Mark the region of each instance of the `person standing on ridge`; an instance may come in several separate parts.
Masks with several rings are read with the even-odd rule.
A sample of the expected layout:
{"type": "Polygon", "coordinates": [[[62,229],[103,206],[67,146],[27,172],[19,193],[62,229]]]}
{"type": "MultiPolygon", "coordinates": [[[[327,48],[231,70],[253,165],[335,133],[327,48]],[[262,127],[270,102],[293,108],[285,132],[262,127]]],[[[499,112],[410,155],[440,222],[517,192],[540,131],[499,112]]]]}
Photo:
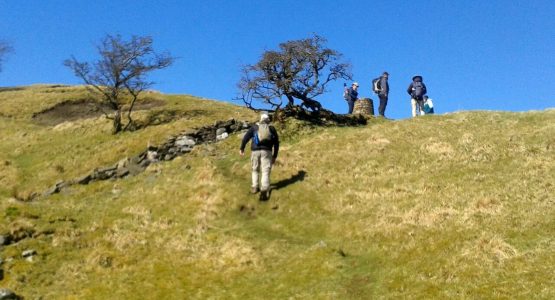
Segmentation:
{"type": "Polygon", "coordinates": [[[373,91],[377,94],[380,100],[379,109],[378,107],[379,116],[386,118],[385,117],[385,110],[387,105],[389,92],[388,77],[389,76],[388,72],[383,72],[382,76],[378,77],[372,81],[373,88],[372,86],[373,91]]]}
{"type": "Polygon", "coordinates": [[[344,97],[348,104],[348,114],[352,114],[354,108],[354,104],[355,102],[358,98],[358,86],[359,86],[357,82],[353,82],[352,86],[344,91],[344,97]]]}
{"type": "Polygon", "coordinates": [[[275,128],[270,125],[270,119],[268,114],[264,113],[260,117],[260,122],[252,126],[243,137],[240,148],[240,155],[244,157],[244,150],[247,143],[252,139],[251,146],[252,182],[251,193],[255,194],[260,190],[260,200],[264,201],[268,200],[270,191],[270,175],[271,169],[277,158],[279,149],[279,137],[275,128]]]}
{"type": "Polygon", "coordinates": [[[412,116],[415,117],[419,114],[423,115],[425,114],[423,108],[424,96],[426,95],[427,91],[425,84],[423,83],[423,79],[421,75],[417,75],[412,78],[412,83],[408,86],[407,92],[411,97],[412,116]]]}

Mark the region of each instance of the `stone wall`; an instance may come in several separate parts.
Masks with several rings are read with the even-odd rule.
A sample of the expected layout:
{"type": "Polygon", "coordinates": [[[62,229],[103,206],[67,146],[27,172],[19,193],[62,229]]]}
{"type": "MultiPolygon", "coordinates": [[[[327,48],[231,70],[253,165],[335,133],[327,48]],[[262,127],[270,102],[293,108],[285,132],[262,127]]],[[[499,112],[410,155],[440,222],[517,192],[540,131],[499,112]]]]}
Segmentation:
{"type": "Polygon", "coordinates": [[[227,138],[231,133],[246,130],[253,124],[246,121],[238,121],[234,119],[224,121],[219,121],[210,126],[206,126],[189,131],[184,132],[171,136],[162,144],[158,146],[149,146],[137,156],[130,158],[124,158],[114,165],[95,169],[90,173],[69,181],[59,181],[42,195],[48,196],[59,192],[65,188],[75,184],[80,184],[84,185],[95,181],[122,178],[135,175],[143,171],[151,164],[156,162],[173,160],[175,157],[183,155],[190,152],[196,145],[216,142],[227,138]]]}

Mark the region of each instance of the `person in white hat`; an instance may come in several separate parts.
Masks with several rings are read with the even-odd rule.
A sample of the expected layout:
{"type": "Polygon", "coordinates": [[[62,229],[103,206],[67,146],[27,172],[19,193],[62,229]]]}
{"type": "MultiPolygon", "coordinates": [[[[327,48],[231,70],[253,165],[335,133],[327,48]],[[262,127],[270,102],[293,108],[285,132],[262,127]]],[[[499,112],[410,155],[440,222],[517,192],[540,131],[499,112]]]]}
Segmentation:
{"type": "Polygon", "coordinates": [[[240,148],[240,155],[244,157],[244,150],[248,142],[252,139],[251,146],[252,182],[251,189],[251,193],[255,194],[260,191],[260,200],[265,201],[269,199],[270,193],[270,175],[271,169],[277,158],[279,150],[279,137],[275,128],[270,125],[270,118],[267,113],[263,113],[260,118],[260,122],[252,126],[243,137],[240,148]]]}
{"type": "Polygon", "coordinates": [[[345,100],[347,101],[348,105],[348,114],[352,114],[354,108],[354,104],[355,102],[358,98],[358,89],[359,85],[357,82],[353,82],[352,86],[348,89],[347,88],[345,100]]]}

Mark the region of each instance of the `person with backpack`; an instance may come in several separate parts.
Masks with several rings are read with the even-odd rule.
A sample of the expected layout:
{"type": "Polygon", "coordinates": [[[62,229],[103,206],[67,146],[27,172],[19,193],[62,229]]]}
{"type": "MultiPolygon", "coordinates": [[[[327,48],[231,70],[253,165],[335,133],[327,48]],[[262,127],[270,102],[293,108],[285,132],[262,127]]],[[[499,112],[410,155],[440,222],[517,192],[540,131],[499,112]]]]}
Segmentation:
{"type": "Polygon", "coordinates": [[[255,194],[260,191],[260,200],[264,201],[268,200],[270,191],[270,175],[271,169],[277,158],[279,149],[279,137],[275,128],[270,125],[270,118],[268,114],[264,113],[260,117],[260,122],[252,126],[243,137],[240,148],[240,155],[244,157],[244,150],[248,142],[252,139],[251,146],[252,181],[251,193],[255,194]]]}
{"type": "Polygon", "coordinates": [[[389,76],[388,72],[383,72],[382,76],[381,76],[377,78],[372,81],[372,86],[373,92],[377,94],[380,100],[379,109],[378,107],[379,116],[386,118],[385,117],[385,110],[387,105],[389,92],[388,77],[389,76]]]}
{"type": "Polygon", "coordinates": [[[358,98],[358,91],[357,91],[359,86],[357,82],[353,82],[352,86],[347,89],[345,86],[344,95],[344,99],[347,101],[348,105],[348,114],[352,114],[354,108],[354,104],[355,102],[358,98]]]}
{"type": "Polygon", "coordinates": [[[423,103],[423,110],[425,114],[434,114],[434,111],[433,100],[426,95],[422,98],[424,98],[423,103]]]}
{"type": "Polygon", "coordinates": [[[425,84],[423,83],[423,79],[421,75],[417,75],[412,78],[412,83],[408,86],[407,92],[411,97],[412,116],[415,117],[419,114],[424,115],[424,111],[423,107],[424,101],[424,96],[426,95],[427,91],[425,84]]]}

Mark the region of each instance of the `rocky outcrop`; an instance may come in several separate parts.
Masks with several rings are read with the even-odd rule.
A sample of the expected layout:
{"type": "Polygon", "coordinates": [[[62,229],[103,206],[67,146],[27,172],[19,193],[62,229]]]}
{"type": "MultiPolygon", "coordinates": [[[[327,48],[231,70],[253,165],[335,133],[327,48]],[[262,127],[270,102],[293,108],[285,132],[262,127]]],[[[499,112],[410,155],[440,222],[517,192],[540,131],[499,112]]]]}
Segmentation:
{"type": "Polygon", "coordinates": [[[149,146],[137,156],[129,158],[124,158],[114,165],[95,169],[90,173],[69,181],[59,181],[42,195],[47,196],[57,193],[70,186],[76,184],[85,185],[95,181],[122,178],[135,175],[141,172],[152,163],[172,160],[178,156],[191,152],[196,145],[220,141],[225,139],[232,133],[248,129],[252,124],[245,121],[238,121],[234,119],[224,121],[220,121],[216,122],[212,125],[184,132],[171,136],[162,144],[158,146],[149,146]]]}

